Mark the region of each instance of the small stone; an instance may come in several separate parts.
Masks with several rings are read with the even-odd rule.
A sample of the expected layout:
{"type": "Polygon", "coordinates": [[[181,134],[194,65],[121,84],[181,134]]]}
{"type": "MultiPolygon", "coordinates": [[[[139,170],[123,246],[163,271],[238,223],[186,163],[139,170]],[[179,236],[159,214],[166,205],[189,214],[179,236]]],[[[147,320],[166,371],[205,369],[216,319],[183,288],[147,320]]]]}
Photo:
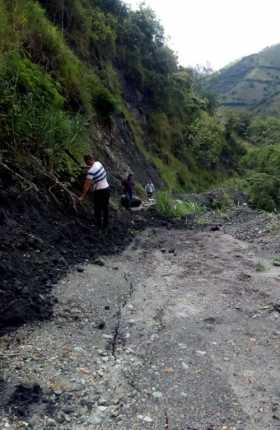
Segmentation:
{"type": "Polygon", "coordinates": [[[161,399],[163,396],[161,392],[157,391],[153,392],[152,396],[156,399],[161,399]]]}
{"type": "Polygon", "coordinates": [[[105,266],[105,262],[101,259],[95,259],[93,262],[93,264],[97,265],[101,267],[104,267],[105,266]]]}
{"type": "Polygon", "coordinates": [[[57,417],[57,421],[59,424],[63,424],[65,421],[65,415],[60,413],[59,413],[57,417]]]}
{"type": "Polygon", "coordinates": [[[97,425],[102,423],[103,422],[103,418],[97,415],[95,416],[93,416],[88,419],[88,424],[93,425],[97,425]]]}
{"type": "Polygon", "coordinates": [[[183,362],[182,361],[182,366],[184,370],[189,370],[189,365],[183,362]]]}
{"type": "Polygon", "coordinates": [[[198,350],[197,352],[196,350],[196,354],[202,356],[204,356],[208,353],[205,351],[198,350]]]}
{"type": "Polygon", "coordinates": [[[143,416],[143,421],[147,423],[153,423],[153,419],[151,417],[147,416],[145,416],[144,418],[143,416]]]}
{"type": "Polygon", "coordinates": [[[56,422],[54,419],[50,418],[48,418],[47,421],[48,426],[55,427],[57,423],[56,422]]]}
{"type": "Polygon", "coordinates": [[[115,418],[119,416],[119,410],[117,408],[113,408],[115,409],[112,409],[111,413],[111,417],[115,418]]]}
{"type": "Polygon", "coordinates": [[[89,369],[85,368],[80,368],[80,372],[84,374],[89,375],[91,372],[89,369]]]}
{"type": "Polygon", "coordinates": [[[98,406],[98,410],[101,412],[105,412],[108,408],[108,406],[98,406]]]}
{"type": "Polygon", "coordinates": [[[174,369],[172,368],[165,368],[164,371],[164,373],[169,374],[170,374],[174,373],[174,369]]]}
{"type": "Polygon", "coordinates": [[[99,330],[103,330],[106,326],[106,325],[105,321],[100,321],[102,322],[98,323],[97,327],[99,330]]]}
{"type": "Polygon", "coordinates": [[[103,338],[108,340],[112,340],[113,336],[111,335],[103,334],[103,338]]]}

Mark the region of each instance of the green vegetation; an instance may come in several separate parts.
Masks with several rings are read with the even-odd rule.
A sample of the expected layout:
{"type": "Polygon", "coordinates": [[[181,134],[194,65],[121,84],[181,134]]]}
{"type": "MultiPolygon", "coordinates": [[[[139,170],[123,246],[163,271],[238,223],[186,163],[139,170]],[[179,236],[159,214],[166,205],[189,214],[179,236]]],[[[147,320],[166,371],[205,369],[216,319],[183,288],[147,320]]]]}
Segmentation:
{"type": "Polygon", "coordinates": [[[252,144],[262,146],[280,144],[280,119],[277,117],[257,117],[252,120],[248,129],[247,134],[248,138],[252,144]]]}
{"type": "Polygon", "coordinates": [[[156,198],[156,208],[159,213],[164,216],[171,218],[180,218],[184,217],[188,215],[197,215],[202,213],[205,209],[199,204],[194,202],[186,201],[182,201],[173,199],[171,195],[168,191],[162,191],[157,193],[156,198]]]}
{"type": "Polygon", "coordinates": [[[258,262],[256,265],[256,272],[261,272],[259,273],[264,272],[268,269],[267,268],[262,262],[258,262]]]}
{"type": "Polygon", "coordinates": [[[164,31],[152,10],[143,5],[133,12],[120,0],[18,0],[14,2],[7,0],[0,0],[0,135],[1,145],[10,158],[20,158],[23,164],[29,165],[30,155],[40,161],[47,171],[51,171],[60,177],[78,174],[72,155],[79,163],[85,151],[91,150],[90,142],[94,140],[94,150],[102,156],[104,152],[103,136],[118,132],[135,145],[135,151],[141,152],[147,163],[154,166],[168,189],[178,191],[203,189],[236,169],[238,150],[226,128],[219,121],[213,112],[213,101],[200,90],[195,72],[178,66],[176,55],[166,45],[164,31]]]}
{"type": "Polygon", "coordinates": [[[280,267],[280,257],[278,256],[274,258],[273,261],[273,265],[277,267],[280,267]]]}
{"type": "MultiPolygon", "coordinates": [[[[170,196],[171,192],[200,191],[215,186],[233,176],[235,185],[248,193],[253,206],[270,211],[280,210],[280,118],[266,114],[280,112],[280,47],[276,46],[242,60],[216,74],[209,76],[179,66],[175,53],[167,47],[163,29],[152,10],[142,4],[135,12],[119,0],[0,0],[0,136],[1,148],[10,166],[19,163],[27,172],[33,159],[47,173],[61,179],[78,176],[83,154],[92,150],[102,158],[110,159],[113,166],[111,174],[118,183],[119,166],[123,163],[136,172],[137,189],[143,193],[146,171],[156,170],[162,187],[168,191],[158,195],[158,210],[165,215],[178,217],[198,212],[203,209],[190,203],[173,201],[170,196]],[[222,103],[227,107],[216,114],[216,100],[207,90],[212,90],[223,97],[222,103]],[[144,165],[139,170],[139,162],[144,165]]],[[[214,209],[223,210],[230,205],[226,195],[214,209]]]]}
{"type": "Polygon", "coordinates": [[[198,118],[194,121],[191,127],[191,137],[192,145],[194,149],[196,156],[198,163],[206,168],[212,169],[219,165],[223,148],[225,145],[225,129],[215,118],[211,116],[206,112],[202,112],[198,118]]]}
{"type": "Polygon", "coordinates": [[[234,109],[238,111],[250,111],[257,114],[274,115],[279,115],[280,111],[279,95],[280,89],[280,44],[267,48],[257,54],[251,55],[240,60],[209,76],[204,79],[204,85],[207,91],[216,95],[218,100],[219,105],[227,109],[234,109]]]}
{"type": "Polygon", "coordinates": [[[280,169],[280,124],[278,118],[264,118],[262,117],[253,119],[251,124],[248,129],[248,136],[251,146],[247,153],[242,159],[241,164],[244,174],[241,182],[243,187],[248,192],[252,204],[258,208],[270,211],[275,211],[280,209],[280,192],[279,194],[280,179],[279,175],[280,169]]]}
{"type": "Polygon", "coordinates": [[[236,170],[239,174],[224,182],[224,186],[237,188],[246,192],[249,196],[250,202],[254,207],[268,211],[278,211],[280,208],[280,195],[279,191],[280,179],[279,175],[280,169],[280,122],[278,118],[274,117],[255,116],[247,112],[228,112],[225,116],[225,126],[230,132],[231,139],[235,140],[241,151],[236,150],[237,159],[236,157],[237,166],[236,170]]]}

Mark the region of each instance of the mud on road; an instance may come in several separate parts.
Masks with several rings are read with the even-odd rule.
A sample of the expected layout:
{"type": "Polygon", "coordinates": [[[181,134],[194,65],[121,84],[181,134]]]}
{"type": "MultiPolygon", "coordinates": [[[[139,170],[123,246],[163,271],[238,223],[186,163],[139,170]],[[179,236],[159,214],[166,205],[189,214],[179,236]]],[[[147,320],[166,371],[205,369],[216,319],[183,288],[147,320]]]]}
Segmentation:
{"type": "Polygon", "coordinates": [[[272,265],[272,260],[261,258],[254,246],[221,231],[203,232],[158,228],[146,230],[120,255],[105,258],[97,264],[87,264],[74,269],[59,283],[56,292],[58,301],[53,320],[21,327],[16,333],[7,335],[0,339],[3,375],[2,391],[5,395],[0,421],[0,428],[84,430],[88,429],[125,430],[280,430],[280,375],[279,371],[280,333],[280,316],[278,308],[280,269],[272,265]],[[12,393],[4,387],[13,387],[12,393]]]}

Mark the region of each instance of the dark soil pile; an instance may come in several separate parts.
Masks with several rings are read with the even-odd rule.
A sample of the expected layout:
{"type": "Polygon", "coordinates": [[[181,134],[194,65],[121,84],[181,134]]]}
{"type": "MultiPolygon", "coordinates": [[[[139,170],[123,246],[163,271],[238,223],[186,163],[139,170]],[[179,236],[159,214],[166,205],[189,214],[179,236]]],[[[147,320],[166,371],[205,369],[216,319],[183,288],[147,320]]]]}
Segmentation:
{"type": "Polygon", "coordinates": [[[126,246],[133,236],[131,229],[141,228],[134,219],[132,227],[130,214],[125,213],[118,217],[115,211],[111,213],[111,228],[105,232],[100,232],[94,227],[93,209],[90,204],[87,209],[80,207],[75,211],[71,205],[58,206],[49,197],[47,193],[31,191],[20,193],[16,188],[5,191],[4,187],[0,188],[0,324],[0,333],[5,332],[9,327],[13,327],[31,320],[47,318],[51,316],[54,299],[52,292],[52,287],[66,272],[70,266],[81,263],[86,260],[93,261],[102,255],[119,252],[126,246]]]}

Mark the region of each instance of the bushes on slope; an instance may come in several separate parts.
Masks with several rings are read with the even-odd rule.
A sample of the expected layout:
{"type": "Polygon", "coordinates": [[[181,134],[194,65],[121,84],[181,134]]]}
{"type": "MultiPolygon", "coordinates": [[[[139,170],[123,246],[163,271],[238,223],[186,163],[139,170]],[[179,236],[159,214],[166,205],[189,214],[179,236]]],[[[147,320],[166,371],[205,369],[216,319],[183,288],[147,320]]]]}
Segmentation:
{"type": "Polygon", "coordinates": [[[48,169],[63,172],[73,173],[75,169],[73,162],[64,151],[69,150],[75,157],[80,158],[86,148],[85,128],[80,116],[67,113],[63,110],[64,99],[59,92],[57,86],[53,80],[37,66],[30,61],[12,53],[2,61],[0,72],[0,138],[3,146],[11,152],[31,154],[39,158],[48,169]]]}

